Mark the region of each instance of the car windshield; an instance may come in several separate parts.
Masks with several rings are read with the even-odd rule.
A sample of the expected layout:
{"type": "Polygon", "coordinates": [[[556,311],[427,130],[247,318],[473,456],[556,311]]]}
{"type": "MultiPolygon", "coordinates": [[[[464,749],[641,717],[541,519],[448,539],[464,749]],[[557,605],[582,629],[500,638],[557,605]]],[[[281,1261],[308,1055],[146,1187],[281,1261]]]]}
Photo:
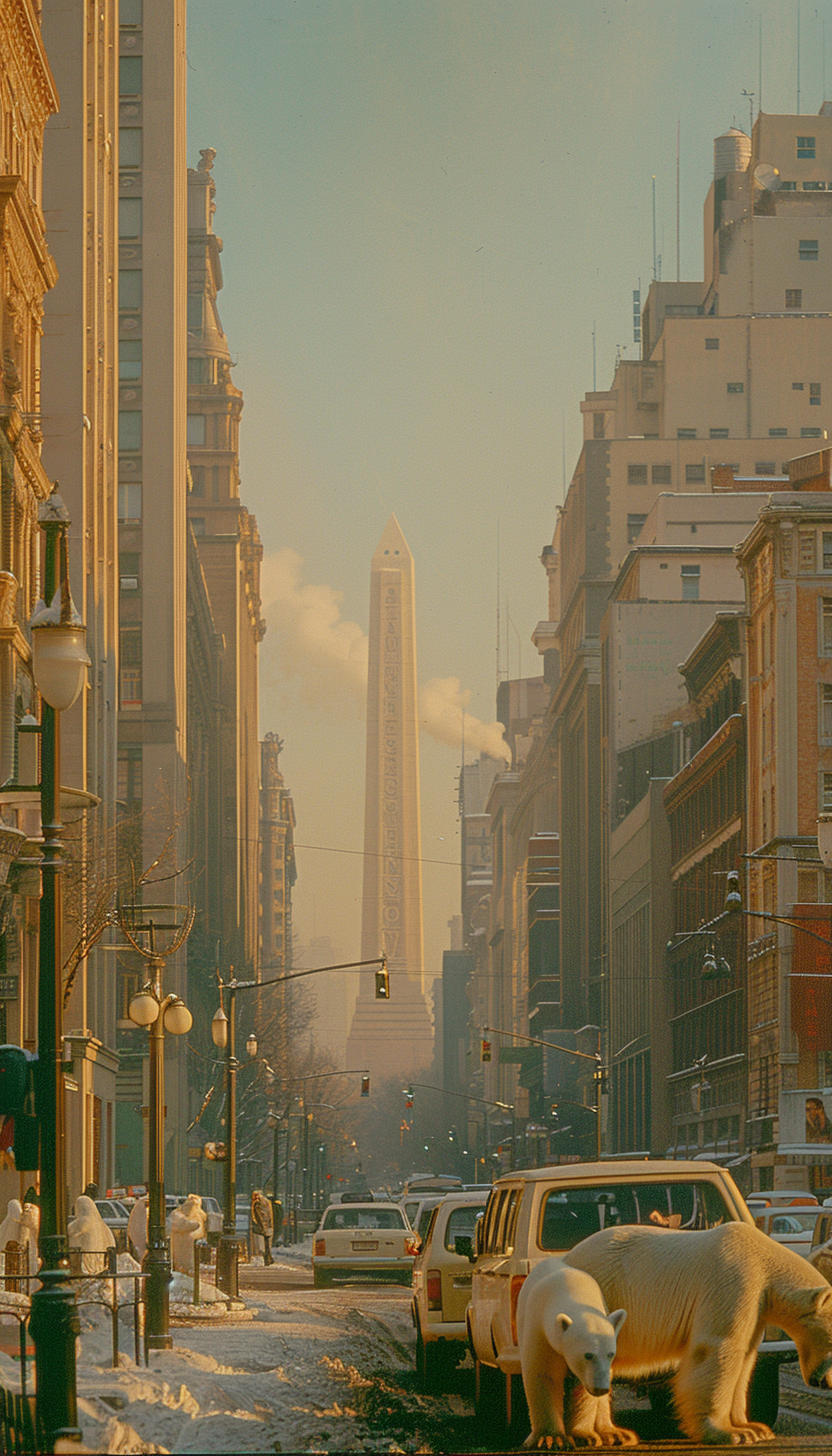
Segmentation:
{"type": "Polygon", "coordinates": [[[399,1209],[363,1208],[336,1206],[327,1210],[322,1227],[326,1229],[402,1229],[406,1227],[404,1216],[399,1209]]]}
{"type": "Polygon", "coordinates": [[[477,1220],[482,1215],[485,1203],[468,1205],[452,1210],[448,1218],[445,1231],[445,1248],[450,1252],[455,1252],[455,1240],[457,1236],[467,1236],[473,1238],[477,1220]]]}
{"type": "Polygon", "coordinates": [[[219,1205],[216,1199],[210,1196],[202,1196],[202,1202],[203,1208],[208,1212],[213,1213],[217,1213],[221,1212],[219,1205]]]}
{"type": "Polygon", "coordinates": [[[567,1250],[601,1229],[622,1225],[645,1224],[679,1229],[698,1230],[707,1229],[735,1219],[717,1188],[709,1182],[703,1181],[557,1188],[547,1194],[542,1206],[539,1243],[543,1250],[567,1250]]]}

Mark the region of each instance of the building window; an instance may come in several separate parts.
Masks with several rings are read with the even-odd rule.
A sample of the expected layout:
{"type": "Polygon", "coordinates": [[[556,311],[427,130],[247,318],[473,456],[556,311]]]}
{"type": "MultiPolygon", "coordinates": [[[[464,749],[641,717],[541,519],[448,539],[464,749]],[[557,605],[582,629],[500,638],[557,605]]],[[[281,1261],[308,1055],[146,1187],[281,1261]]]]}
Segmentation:
{"type": "Polygon", "coordinates": [[[822,532],[822,558],[824,571],[832,571],[832,532],[822,532]]]}
{"type": "Polygon", "coordinates": [[[819,687],[819,743],[826,745],[832,744],[832,685],[822,683],[819,687]]]}
{"type": "Polygon", "coordinates": [[[202,330],[203,320],[203,296],[200,292],[195,294],[189,294],[187,300],[187,325],[189,329],[198,330],[202,330]]]}
{"type": "Polygon", "coordinates": [[[819,406],[821,403],[821,383],[810,383],[809,388],[809,401],[810,405],[815,405],[819,406]]]}
{"type": "Polygon", "coordinates": [[[627,513],[627,536],[628,544],[631,545],[638,539],[642,528],[647,518],[646,514],[627,513]]]}
{"type": "Polygon", "coordinates": [[[705,337],[705,347],[706,351],[719,350],[720,342],[719,338],[711,337],[705,337]]]}
{"type": "Polygon", "coordinates": [[[727,393],[734,394],[742,394],[744,391],[744,385],[742,381],[727,382],[727,393]]]}
{"type": "Polygon", "coordinates": [[[118,305],[120,310],[139,310],[142,305],[142,269],[120,269],[118,276],[118,305]]]}
{"type": "Polygon", "coordinates": [[[755,463],[755,474],[758,476],[773,476],[776,472],[776,462],[772,461],[760,461],[755,463]]]}
{"type": "Polygon", "coordinates": [[[206,533],[206,523],[205,518],[191,517],[190,523],[195,537],[204,537],[206,533]]]}
{"type": "Polygon", "coordinates": [[[119,91],[121,96],[137,96],[141,94],[142,88],[142,56],[120,56],[119,61],[119,91]]]}
{"type": "Polygon", "coordinates": [[[142,129],[138,127],[131,127],[127,128],[119,128],[119,168],[140,168],[142,163],[142,129]]]}
{"type": "Polygon", "coordinates": [[[140,198],[120,198],[118,204],[118,225],[120,238],[140,238],[142,231],[142,202],[140,198]]]}
{"type": "Polygon", "coordinates": [[[118,416],[118,447],[120,452],[141,450],[142,420],[142,411],[130,410],[120,410],[118,416]]]}
{"type": "Polygon", "coordinates": [[[784,427],[774,427],[769,429],[768,433],[771,438],[779,438],[786,437],[788,433],[787,429],[784,427]]]}
{"type": "Polygon", "coordinates": [[[120,704],[121,708],[142,706],[142,639],[140,626],[121,627],[119,635],[120,655],[120,704]]]}
{"type": "Polygon", "coordinates": [[[793,391],[804,391],[804,386],[803,382],[793,382],[792,387],[793,391]]]}
{"type": "Polygon", "coordinates": [[[652,485],[670,486],[672,483],[672,467],[670,463],[661,463],[652,465],[651,475],[652,485]]]}
{"type": "Polygon", "coordinates": [[[209,382],[207,378],[209,360],[199,357],[189,357],[187,363],[187,377],[188,383],[202,383],[209,382]]]}
{"type": "Polygon", "coordinates": [[[794,309],[798,310],[802,308],[802,289],[796,288],[785,290],[785,307],[787,310],[794,309]]]}
{"type": "Polygon", "coordinates": [[[140,522],[142,515],[142,484],[134,482],[118,484],[118,516],[120,524],[140,522]]]}
{"type": "Polygon", "coordinates": [[[677,428],[677,439],[696,439],[696,428],[685,428],[677,428]]]}
{"type": "Polygon", "coordinates": [[[712,427],[709,432],[710,439],[725,439],[729,438],[729,432],[728,428],[720,427],[712,427]]]}
{"type": "Polygon", "coordinates": [[[594,413],[593,418],[593,436],[596,440],[605,438],[605,415],[602,413],[594,413]]]}
{"type": "Polygon", "coordinates": [[[826,190],[826,183],[821,180],[811,180],[802,182],[802,190],[813,192],[821,192],[826,190]]]}
{"type": "Polygon", "coordinates": [[[206,417],[201,414],[189,414],[187,418],[187,444],[190,446],[201,446],[205,444],[206,434],[206,417]]]}
{"type": "Polygon", "coordinates": [[[200,466],[196,466],[191,468],[192,488],[191,492],[193,496],[200,497],[204,497],[205,491],[205,468],[200,466]]]}
{"type": "Polygon", "coordinates": [[[825,431],[820,427],[801,427],[801,438],[825,438],[825,431]]]}
{"type": "Polygon", "coordinates": [[[119,0],[119,26],[142,26],[142,0],[119,0]]]}
{"type": "Polygon", "coordinates": [[[832,598],[819,598],[819,605],[820,609],[819,656],[832,656],[832,598]]]}
{"type": "Polygon", "coordinates": [[[117,799],[127,807],[142,801],[142,759],[140,755],[120,756],[117,763],[117,799]]]}
{"type": "Polygon", "coordinates": [[[802,136],[798,135],[796,139],[796,155],[797,159],[815,159],[816,153],[816,140],[815,136],[802,136]]]}
{"type": "Polygon", "coordinates": [[[801,530],[798,534],[798,568],[800,572],[814,573],[816,569],[816,536],[814,530],[801,530]]]}
{"type": "Polygon", "coordinates": [[[700,597],[700,565],[682,565],[681,572],[682,601],[698,601],[700,597]]]}
{"type": "Polygon", "coordinates": [[[142,340],[119,340],[119,378],[123,380],[135,380],[141,378],[142,368],[142,340]]]}
{"type": "Polygon", "coordinates": [[[119,552],[119,566],[120,588],[123,592],[139,591],[140,554],[136,552],[119,552]]]}
{"type": "Polygon", "coordinates": [[[818,261],[819,255],[819,245],[818,240],[809,240],[803,239],[799,241],[799,259],[802,261],[818,261]]]}
{"type": "Polygon", "coordinates": [[[695,463],[687,464],[685,468],[685,478],[687,484],[696,484],[705,482],[705,468],[704,461],[700,463],[695,463]]]}
{"type": "Polygon", "coordinates": [[[647,464],[636,464],[630,463],[628,466],[628,485],[648,485],[648,468],[647,464]]]}
{"type": "Polygon", "coordinates": [[[823,772],[820,776],[821,781],[820,788],[820,808],[822,812],[832,812],[832,773],[828,772],[823,772]]]}

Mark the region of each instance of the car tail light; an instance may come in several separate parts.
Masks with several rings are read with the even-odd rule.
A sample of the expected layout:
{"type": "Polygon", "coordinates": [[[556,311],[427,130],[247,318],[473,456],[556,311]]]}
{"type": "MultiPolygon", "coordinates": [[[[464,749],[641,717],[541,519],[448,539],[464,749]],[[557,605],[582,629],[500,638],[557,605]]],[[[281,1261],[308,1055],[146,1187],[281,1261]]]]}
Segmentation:
{"type": "Polygon", "coordinates": [[[517,1304],[521,1288],[527,1276],[525,1275],[516,1275],[511,1278],[510,1291],[510,1315],[512,1342],[516,1346],[518,1342],[516,1318],[517,1316],[517,1304]]]}
{"type": "Polygon", "coordinates": [[[414,1236],[412,1237],[406,1237],[404,1244],[404,1249],[405,1255],[415,1257],[418,1252],[419,1246],[419,1240],[414,1236]]]}
{"type": "Polygon", "coordinates": [[[314,1252],[315,1256],[325,1256],[326,1250],[325,1239],[321,1238],[319,1239],[315,1239],[314,1246],[314,1252]]]}
{"type": "Polygon", "coordinates": [[[441,1275],[439,1270],[429,1270],[427,1274],[426,1283],[427,1305],[429,1311],[434,1311],[441,1310],[442,1305],[441,1290],[441,1275]]]}

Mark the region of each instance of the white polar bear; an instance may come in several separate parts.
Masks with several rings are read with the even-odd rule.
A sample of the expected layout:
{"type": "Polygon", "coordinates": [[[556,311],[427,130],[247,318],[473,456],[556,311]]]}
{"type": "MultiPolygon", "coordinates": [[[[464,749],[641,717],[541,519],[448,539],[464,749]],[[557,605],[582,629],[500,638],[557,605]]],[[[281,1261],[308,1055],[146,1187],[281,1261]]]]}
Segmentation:
{"type": "Polygon", "coordinates": [[[135,1202],[129,1214],[127,1230],[128,1238],[136,1251],[136,1255],[140,1263],[144,1258],[147,1246],[148,1214],[148,1196],[144,1195],[135,1202]]]}
{"type": "Polygon", "coordinates": [[[608,1304],[626,1305],[628,1317],[616,1353],[616,1375],[638,1379],[662,1372],[673,1372],[673,1400],[680,1423],[688,1438],[708,1444],[748,1444],[773,1438],[770,1427],[747,1418],[747,1394],[764,1328],[768,1324],[782,1328],[796,1343],[803,1378],[807,1384],[827,1388],[832,1367],[832,1290],[807,1261],[750,1225],[732,1222],[702,1232],[636,1226],[615,1227],[590,1236],[564,1257],[566,1265],[592,1274],[608,1304]]]}
{"type": "Polygon", "coordinates": [[[201,1196],[195,1194],[189,1196],[171,1215],[170,1230],[171,1234],[172,1268],[191,1275],[194,1269],[194,1245],[196,1241],[204,1239],[207,1225],[207,1216],[202,1206],[201,1196]]]}
{"type": "Polygon", "coordinates": [[[560,1257],[551,1257],[539,1263],[524,1281],[517,1302],[517,1325],[522,1374],[532,1428],[525,1447],[570,1446],[578,1439],[591,1444],[637,1444],[633,1433],[603,1422],[604,1409],[598,1401],[580,1413],[590,1420],[566,1421],[564,1414],[564,1388],[568,1369],[574,1374],[588,1393],[596,1398],[610,1393],[611,1367],[616,1351],[616,1337],[627,1316],[622,1308],[608,1315],[598,1283],[582,1271],[566,1267],[560,1257]],[[596,1427],[591,1417],[602,1415],[601,1429],[596,1427]]]}

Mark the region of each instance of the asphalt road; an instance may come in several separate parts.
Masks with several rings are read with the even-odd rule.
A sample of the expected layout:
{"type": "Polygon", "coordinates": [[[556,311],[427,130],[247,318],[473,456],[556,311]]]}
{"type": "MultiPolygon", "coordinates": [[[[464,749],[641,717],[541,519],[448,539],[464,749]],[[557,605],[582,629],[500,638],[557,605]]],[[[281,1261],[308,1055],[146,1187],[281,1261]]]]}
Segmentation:
{"type": "MultiPolygon", "coordinates": [[[[387,1378],[398,1397],[389,1396],[387,1423],[383,1403],[374,1414],[371,1449],[466,1453],[518,1450],[529,1429],[517,1430],[510,1439],[476,1420],[473,1409],[473,1372],[468,1359],[441,1396],[417,1393],[415,1381],[415,1339],[409,1311],[409,1291],[403,1287],[352,1282],[314,1290],[309,1268],[284,1266],[273,1269],[241,1269],[241,1282],[247,1295],[279,1308],[283,1297],[290,1296],[294,1308],[343,1316],[344,1320],[364,1319],[388,1336],[381,1349],[389,1354],[389,1368],[376,1357],[375,1377],[387,1378]]],[[[775,1430],[776,1439],[760,1448],[773,1456],[795,1452],[832,1452],[832,1394],[807,1390],[795,1365],[781,1370],[781,1410],[775,1430]]],[[[714,1448],[669,1438],[646,1402],[636,1402],[625,1389],[616,1398],[616,1415],[622,1424],[638,1431],[643,1443],[639,1449],[654,1453],[706,1453],[714,1448]]]]}

